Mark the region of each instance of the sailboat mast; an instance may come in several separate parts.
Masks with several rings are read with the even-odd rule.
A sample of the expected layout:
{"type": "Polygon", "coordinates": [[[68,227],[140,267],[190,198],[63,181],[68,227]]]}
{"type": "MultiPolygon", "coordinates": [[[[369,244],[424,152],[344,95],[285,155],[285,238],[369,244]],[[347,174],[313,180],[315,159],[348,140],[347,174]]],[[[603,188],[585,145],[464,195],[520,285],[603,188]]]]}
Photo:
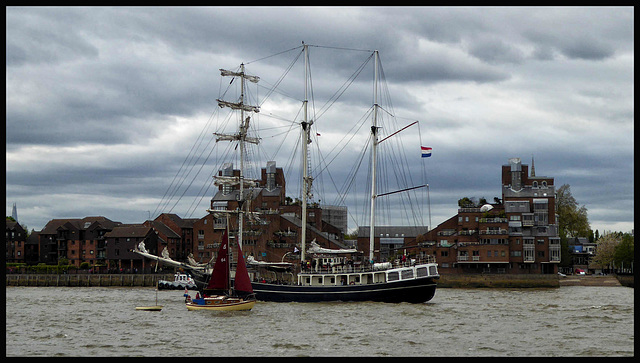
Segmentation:
{"type": "Polygon", "coordinates": [[[311,180],[308,175],[308,145],[310,141],[309,134],[312,122],[308,122],[308,45],[304,44],[303,46],[305,59],[304,84],[304,94],[305,94],[303,103],[304,117],[302,124],[301,122],[303,136],[302,145],[303,148],[302,153],[303,163],[302,167],[303,171],[302,186],[302,205],[301,218],[302,222],[301,231],[301,261],[305,261],[306,241],[307,211],[307,200],[310,188],[311,180]]]}
{"type": "Polygon", "coordinates": [[[377,124],[378,102],[377,86],[378,80],[378,52],[376,49],[374,52],[374,108],[373,121],[371,129],[372,137],[372,154],[371,158],[372,168],[371,196],[370,219],[370,243],[369,260],[373,262],[374,260],[374,241],[375,235],[374,231],[375,219],[376,183],[377,145],[378,147],[378,129],[377,124]]]}

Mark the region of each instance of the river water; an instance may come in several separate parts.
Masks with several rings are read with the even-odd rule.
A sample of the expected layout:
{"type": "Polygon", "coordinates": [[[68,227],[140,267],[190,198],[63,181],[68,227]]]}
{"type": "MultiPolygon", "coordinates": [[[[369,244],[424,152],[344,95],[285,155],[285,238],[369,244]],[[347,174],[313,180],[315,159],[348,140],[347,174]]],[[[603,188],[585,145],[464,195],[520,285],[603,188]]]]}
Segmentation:
{"type": "Polygon", "coordinates": [[[183,291],[165,290],[158,293],[159,304],[165,305],[161,312],[136,311],[135,306],[156,304],[154,289],[137,287],[6,287],[6,356],[246,356],[274,357],[293,356],[467,356],[634,356],[634,289],[625,287],[597,287],[569,286],[552,289],[438,289],[432,301],[421,304],[395,304],[359,302],[339,303],[283,303],[257,302],[252,311],[236,312],[188,311],[184,305],[183,291]]]}

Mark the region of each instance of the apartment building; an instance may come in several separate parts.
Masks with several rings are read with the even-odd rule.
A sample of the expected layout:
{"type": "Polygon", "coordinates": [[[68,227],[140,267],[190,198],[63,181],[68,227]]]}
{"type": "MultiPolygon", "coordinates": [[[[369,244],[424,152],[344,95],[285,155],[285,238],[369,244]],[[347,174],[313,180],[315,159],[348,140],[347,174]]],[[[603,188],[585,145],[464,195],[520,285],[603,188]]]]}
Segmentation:
{"type": "Polygon", "coordinates": [[[66,258],[72,265],[79,266],[84,262],[94,265],[99,262],[104,262],[106,258],[105,234],[121,223],[112,221],[110,219],[100,216],[94,217],[87,217],[80,219],[54,219],[48,222],[39,234],[39,242],[40,262],[48,264],[57,264],[60,259],[66,258]]]}
{"type": "Polygon", "coordinates": [[[530,174],[528,165],[522,163],[520,158],[510,158],[507,165],[502,165],[502,202],[493,204],[460,206],[458,213],[416,240],[420,247],[415,252],[419,255],[430,254],[435,256],[441,273],[514,273],[557,274],[560,261],[561,251],[556,211],[554,179],[546,176],[536,176],[533,161],[530,174]]]}
{"type": "Polygon", "coordinates": [[[23,227],[15,220],[6,219],[6,223],[5,227],[6,231],[6,254],[5,261],[9,263],[15,263],[24,262],[27,234],[23,227]]]}

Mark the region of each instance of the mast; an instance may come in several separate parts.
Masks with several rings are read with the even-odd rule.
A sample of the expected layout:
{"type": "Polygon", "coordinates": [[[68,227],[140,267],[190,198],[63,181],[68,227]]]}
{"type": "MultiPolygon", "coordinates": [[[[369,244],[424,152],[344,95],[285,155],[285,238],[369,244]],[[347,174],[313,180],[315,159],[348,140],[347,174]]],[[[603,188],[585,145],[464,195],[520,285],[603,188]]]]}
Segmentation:
{"type": "MultiPolygon", "coordinates": [[[[244,187],[245,183],[244,176],[245,142],[258,144],[260,139],[247,136],[249,128],[250,116],[245,117],[245,112],[259,112],[259,106],[244,105],[244,95],[245,83],[247,79],[255,84],[259,81],[259,77],[245,74],[245,69],[244,64],[240,64],[240,72],[236,72],[220,69],[222,76],[240,77],[241,82],[240,87],[240,99],[238,103],[234,103],[221,100],[217,100],[220,107],[229,107],[235,110],[240,110],[240,122],[239,133],[231,135],[213,133],[219,137],[215,141],[226,140],[230,141],[235,140],[239,141],[240,155],[240,164],[239,177],[236,179],[239,184],[238,211],[238,237],[237,241],[240,248],[242,247],[243,225],[245,202],[244,197],[244,187]]],[[[218,178],[223,183],[231,184],[235,183],[236,178],[218,178]]]]}
{"type": "Polygon", "coordinates": [[[370,217],[370,245],[369,260],[373,262],[374,258],[374,240],[375,236],[374,232],[375,218],[376,184],[376,171],[377,157],[378,135],[377,119],[378,107],[377,82],[378,84],[378,65],[379,57],[378,52],[376,49],[374,52],[374,110],[373,121],[371,129],[372,137],[372,154],[371,158],[372,168],[371,198],[370,217]]]}
{"type": "Polygon", "coordinates": [[[308,45],[303,43],[305,63],[305,69],[304,76],[305,80],[304,91],[305,94],[303,103],[304,117],[303,121],[301,124],[303,136],[302,145],[303,163],[302,167],[303,171],[302,184],[302,206],[301,217],[302,221],[301,236],[301,261],[305,261],[306,239],[307,213],[307,201],[311,188],[312,179],[308,174],[308,144],[311,142],[310,137],[310,128],[314,121],[308,121],[308,58],[308,45]]]}

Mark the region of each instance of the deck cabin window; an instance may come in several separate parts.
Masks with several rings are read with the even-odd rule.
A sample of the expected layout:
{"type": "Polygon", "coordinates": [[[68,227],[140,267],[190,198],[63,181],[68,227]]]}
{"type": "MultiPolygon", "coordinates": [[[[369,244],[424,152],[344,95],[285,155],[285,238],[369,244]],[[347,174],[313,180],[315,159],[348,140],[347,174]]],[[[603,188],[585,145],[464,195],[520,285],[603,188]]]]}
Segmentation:
{"type": "Polygon", "coordinates": [[[395,281],[399,280],[399,273],[397,272],[389,272],[387,275],[387,281],[395,281]]]}
{"type": "Polygon", "coordinates": [[[429,274],[432,275],[437,275],[437,267],[435,266],[429,266],[429,274]]]}
{"type": "Polygon", "coordinates": [[[405,269],[407,270],[402,270],[401,275],[402,275],[402,279],[410,279],[414,278],[413,270],[409,269],[405,269]]]}

